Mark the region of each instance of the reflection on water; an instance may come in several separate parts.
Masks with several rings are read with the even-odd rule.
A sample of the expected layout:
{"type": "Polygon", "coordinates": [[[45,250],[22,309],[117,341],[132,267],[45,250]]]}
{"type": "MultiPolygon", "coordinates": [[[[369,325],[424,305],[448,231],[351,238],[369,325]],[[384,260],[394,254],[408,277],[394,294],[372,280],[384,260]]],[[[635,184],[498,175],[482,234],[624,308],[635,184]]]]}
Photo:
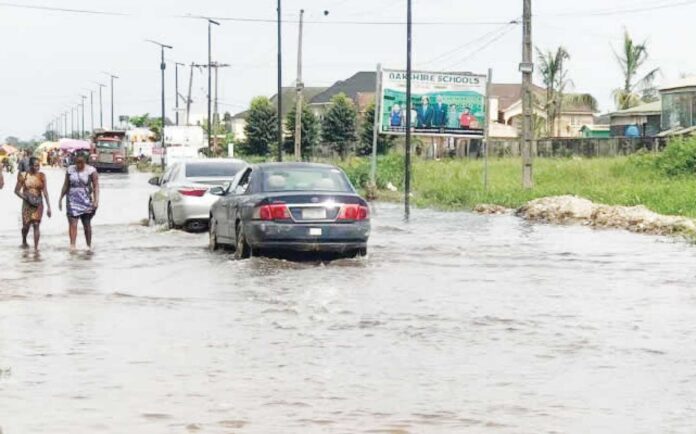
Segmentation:
{"type": "MultiPolygon", "coordinates": [[[[19,249],[18,202],[7,189],[0,192],[0,348],[0,427],[5,433],[342,432],[401,433],[504,432],[688,432],[692,429],[696,384],[693,318],[696,312],[695,248],[673,240],[586,228],[530,225],[511,217],[484,217],[464,213],[414,212],[412,223],[403,224],[398,206],[380,205],[376,210],[369,258],[357,260],[291,262],[267,257],[235,262],[230,253],[208,254],[205,236],[142,226],[149,188],[146,175],[103,175],[102,209],[95,219],[95,252],[69,252],[64,216],[44,221],[41,254],[19,249]]],[[[57,199],[61,173],[48,172],[52,196],[57,199]]]]}

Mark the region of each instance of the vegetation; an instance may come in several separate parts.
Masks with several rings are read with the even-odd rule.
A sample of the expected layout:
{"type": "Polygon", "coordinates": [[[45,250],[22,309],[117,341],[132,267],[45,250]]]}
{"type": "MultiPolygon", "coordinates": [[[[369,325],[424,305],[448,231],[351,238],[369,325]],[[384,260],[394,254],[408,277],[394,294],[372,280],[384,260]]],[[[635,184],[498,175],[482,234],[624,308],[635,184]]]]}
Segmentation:
{"type": "MultiPolygon", "coordinates": [[[[320,122],[314,113],[310,110],[306,104],[303,104],[302,109],[301,134],[301,153],[303,160],[307,160],[314,152],[315,147],[319,144],[320,134],[320,122]]],[[[291,134],[285,146],[285,151],[294,155],[295,132],[296,126],[296,106],[295,104],[286,116],[285,123],[286,130],[291,134]]]]}
{"type": "MultiPolygon", "coordinates": [[[[483,190],[483,160],[449,160],[435,161],[415,159],[413,166],[413,200],[416,205],[447,209],[472,209],[475,205],[484,203],[516,208],[533,199],[542,197],[568,194],[581,196],[599,203],[630,206],[643,205],[657,213],[696,217],[696,150],[696,141],[673,144],[661,155],[648,154],[629,157],[586,159],[535,159],[535,188],[530,191],[521,188],[521,161],[517,159],[492,159],[489,163],[489,192],[483,190]]],[[[403,193],[403,159],[399,156],[392,155],[378,159],[377,186],[383,190],[389,181],[403,193]]],[[[366,186],[369,179],[369,158],[353,158],[340,163],[356,186],[366,186]]],[[[400,200],[402,196],[383,191],[379,198],[400,200]]]]}
{"type": "MultiPolygon", "coordinates": [[[[375,111],[375,104],[371,103],[366,109],[366,111],[361,123],[359,137],[359,143],[356,152],[357,155],[364,156],[371,155],[372,153],[374,133],[375,111]]],[[[395,136],[389,135],[379,134],[377,142],[377,152],[379,155],[383,155],[393,148],[395,140],[395,136]]]]}
{"type": "Polygon", "coordinates": [[[238,150],[241,154],[248,155],[266,155],[270,153],[272,145],[277,142],[278,131],[276,110],[268,98],[264,97],[257,97],[252,100],[246,120],[247,122],[245,127],[246,141],[240,146],[238,150]]]}
{"type": "Polygon", "coordinates": [[[330,106],[322,121],[322,135],[324,142],[331,145],[334,151],[338,153],[342,159],[346,158],[356,140],[357,111],[354,104],[345,94],[341,93],[332,98],[330,106]]]}
{"type": "Polygon", "coordinates": [[[623,45],[620,52],[615,52],[616,59],[620,66],[624,80],[623,87],[616,89],[613,93],[616,105],[619,110],[627,109],[638,105],[642,102],[650,102],[658,100],[657,92],[653,83],[655,78],[659,71],[659,68],[653,69],[638,79],[638,71],[643,67],[649,57],[647,46],[647,42],[637,43],[633,40],[627,31],[625,31],[623,45]]]}

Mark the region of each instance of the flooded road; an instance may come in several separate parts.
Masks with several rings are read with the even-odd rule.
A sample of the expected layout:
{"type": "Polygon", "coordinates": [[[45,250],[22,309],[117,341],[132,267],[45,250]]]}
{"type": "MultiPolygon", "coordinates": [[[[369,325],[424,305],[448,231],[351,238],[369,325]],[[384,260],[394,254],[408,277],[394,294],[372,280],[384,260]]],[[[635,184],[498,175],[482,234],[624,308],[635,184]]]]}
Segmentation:
{"type": "Polygon", "coordinates": [[[399,206],[376,205],[369,258],[321,264],[258,258],[235,262],[229,254],[210,254],[206,249],[207,237],[142,226],[150,187],[145,174],[103,175],[102,206],[95,220],[95,252],[68,253],[66,218],[56,210],[62,173],[48,170],[55,217],[44,221],[41,255],[19,250],[19,201],[11,193],[12,181],[0,194],[0,430],[4,434],[51,433],[91,434],[226,433],[448,433],[471,432],[516,433],[617,433],[693,432],[696,412],[696,248],[685,243],[622,232],[528,224],[515,218],[416,210],[410,224],[402,223],[399,206]]]}

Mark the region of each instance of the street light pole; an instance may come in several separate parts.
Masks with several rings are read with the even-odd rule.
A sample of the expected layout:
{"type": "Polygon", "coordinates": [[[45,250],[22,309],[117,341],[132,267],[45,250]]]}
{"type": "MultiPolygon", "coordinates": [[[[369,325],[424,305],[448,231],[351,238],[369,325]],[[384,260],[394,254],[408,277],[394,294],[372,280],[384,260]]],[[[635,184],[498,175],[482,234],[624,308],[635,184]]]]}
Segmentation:
{"type": "Polygon", "coordinates": [[[102,72],[105,74],[109,76],[110,78],[111,101],[111,130],[114,130],[114,79],[118,79],[120,77],[118,76],[108,72],[102,72]]]}
{"type": "Polygon", "coordinates": [[[212,140],[211,142],[212,132],[211,126],[212,98],[212,24],[218,25],[219,27],[220,23],[209,18],[208,19],[208,85],[207,114],[208,144],[210,150],[212,140]]]}
{"type": "Polygon", "coordinates": [[[173,47],[156,41],[150,40],[146,41],[159,46],[161,50],[161,62],[160,66],[161,72],[161,134],[161,145],[163,152],[163,157],[161,163],[164,169],[165,163],[166,150],[165,135],[164,133],[165,129],[165,120],[166,116],[165,109],[165,72],[166,66],[164,52],[165,48],[168,49],[173,49],[173,47]]]}
{"type": "Polygon", "coordinates": [[[65,112],[63,112],[64,127],[63,132],[63,137],[67,137],[68,133],[68,124],[67,119],[68,121],[68,114],[66,110],[65,112]]]}
{"type": "Polygon", "coordinates": [[[179,119],[179,99],[180,95],[179,92],[178,71],[178,67],[180,66],[184,66],[184,64],[183,63],[175,62],[175,122],[177,126],[180,124],[179,119]]]}
{"type": "Polygon", "coordinates": [[[303,34],[303,20],[305,11],[301,8],[300,12],[298,38],[297,74],[296,90],[297,90],[296,103],[295,128],[294,153],[296,162],[302,160],[301,150],[302,130],[302,102],[303,96],[302,67],[302,56],[303,34]]]}
{"type": "Polygon", "coordinates": [[[407,0],[407,47],[406,88],[406,118],[405,153],[405,195],[404,199],[405,209],[405,220],[409,221],[410,215],[411,163],[411,120],[412,76],[412,0],[407,0]]]}
{"type": "Polygon", "coordinates": [[[278,145],[277,158],[279,162],[282,161],[283,143],[283,133],[282,110],[282,32],[281,9],[281,0],[277,0],[277,125],[278,145]]]}
{"type": "Polygon", "coordinates": [[[82,114],[81,117],[81,128],[80,133],[79,135],[81,139],[84,139],[84,135],[85,127],[84,123],[85,119],[85,102],[86,96],[84,95],[80,95],[81,101],[82,114]]]}

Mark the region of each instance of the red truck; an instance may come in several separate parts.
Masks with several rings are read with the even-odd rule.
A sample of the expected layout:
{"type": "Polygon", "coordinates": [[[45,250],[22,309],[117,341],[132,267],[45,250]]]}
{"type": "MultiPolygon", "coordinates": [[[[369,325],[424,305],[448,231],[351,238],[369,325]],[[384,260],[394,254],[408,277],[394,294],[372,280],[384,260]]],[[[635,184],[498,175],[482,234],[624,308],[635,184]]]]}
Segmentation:
{"type": "Polygon", "coordinates": [[[94,166],[98,171],[115,171],[123,173],[128,173],[128,167],[127,142],[125,131],[96,131],[92,137],[90,164],[94,166]]]}

